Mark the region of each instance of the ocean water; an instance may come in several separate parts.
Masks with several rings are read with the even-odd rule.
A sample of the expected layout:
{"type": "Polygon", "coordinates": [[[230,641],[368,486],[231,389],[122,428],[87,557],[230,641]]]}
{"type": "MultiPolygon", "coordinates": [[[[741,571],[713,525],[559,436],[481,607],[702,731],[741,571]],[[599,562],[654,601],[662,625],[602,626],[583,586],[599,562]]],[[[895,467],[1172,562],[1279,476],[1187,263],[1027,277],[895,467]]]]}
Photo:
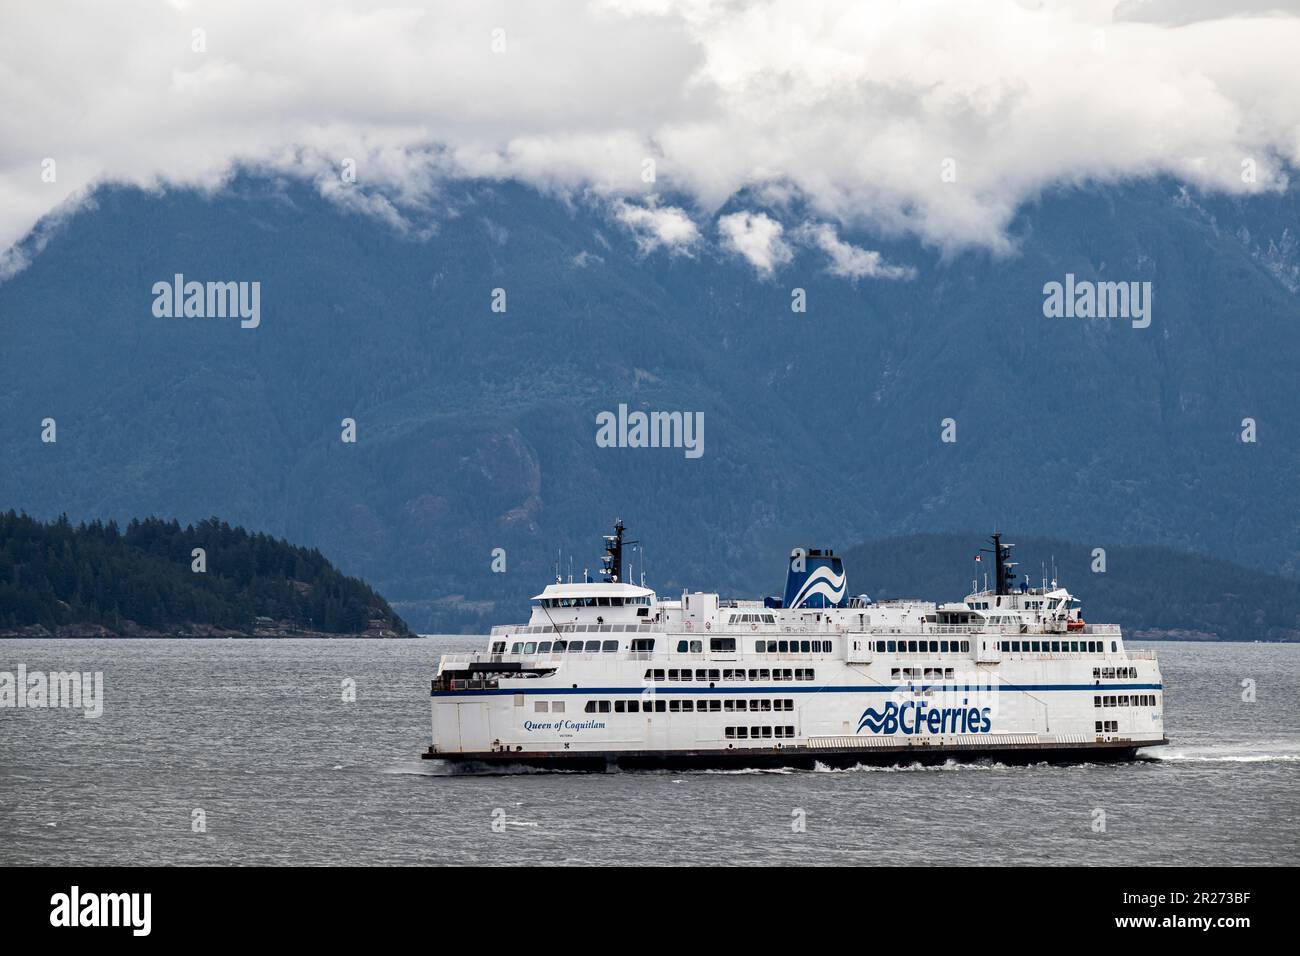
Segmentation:
{"type": "Polygon", "coordinates": [[[103,671],[104,715],[88,720],[79,711],[0,709],[0,864],[784,864],[1294,864],[1300,861],[1300,645],[1167,643],[1157,647],[1166,683],[1166,727],[1172,746],[1146,751],[1152,759],[1125,765],[1007,767],[995,764],[836,771],[556,773],[465,776],[418,757],[430,740],[428,684],[438,653],[476,648],[481,640],[451,637],[398,641],[0,641],[0,671],[103,671]],[[1254,680],[1256,701],[1244,703],[1242,681],[1254,680]],[[343,701],[343,681],[355,681],[356,702],[343,701]]]}

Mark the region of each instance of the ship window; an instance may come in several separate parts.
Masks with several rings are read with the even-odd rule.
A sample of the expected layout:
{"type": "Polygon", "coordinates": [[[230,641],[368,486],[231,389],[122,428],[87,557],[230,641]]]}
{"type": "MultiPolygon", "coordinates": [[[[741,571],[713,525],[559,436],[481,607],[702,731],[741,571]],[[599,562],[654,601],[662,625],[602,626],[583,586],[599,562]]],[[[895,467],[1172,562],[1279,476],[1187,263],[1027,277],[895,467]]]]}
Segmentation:
{"type": "Polygon", "coordinates": [[[541,642],[538,644],[537,653],[542,654],[546,654],[551,653],[552,642],[541,642]]]}
{"type": "Polygon", "coordinates": [[[690,699],[682,700],[682,710],[685,712],[691,712],[695,710],[695,702],[690,699]]]}
{"type": "Polygon", "coordinates": [[[710,650],[713,652],[720,652],[733,653],[736,649],[736,642],[734,638],[710,638],[710,650]]]}
{"type": "Polygon", "coordinates": [[[656,713],[662,713],[666,711],[666,701],[658,700],[654,702],[654,709],[656,713]]]}
{"type": "Polygon", "coordinates": [[[554,701],[551,708],[552,713],[565,713],[565,702],[561,701],[554,701]]]}
{"type": "Polygon", "coordinates": [[[623,700],[616,700],[614,703],[614,713],[624,713],[626,710],[626,702],[623,700]]]}
{"type": "Polygon", "coordinates": [[[640,652],[642,653],[654,651],[655,641],[653,638],[640,638],[632,640],[631,649],[634,652],[640,652]]]}
{"type": "Polygon", "coordinates": [[[562,653],[567,650],[568,642],[563,640],[558,640],[554,642],[552,649],[554,653],[562,653]]]}
{"type": "Polygon", "coordinates": [[[736,735],[736,727],[729,726],[725,728],[725,737],[730,739],[734,739],[736,735]]]}
{"type": "Polygon", "coordinates": [[[523,645],[522,642],[514,642],[512,649],[512,653],[517,654],[521,653],[523,645]]]}
{"type": "Polygon", "coordinates": [[[688,653],[688,641],[684,640],[679,640],[677,644],[677,653],[688,653]]]}
{"type": "Polygon", "coordinates": [[[534,706],[534,713],[549,713],[549,702],[545,701],[535,701],[534,706]]]}
{"type": "Polygon", "coordinates": [[[771,738],[772,734],[772,728],[769,726],[763,726],[761,729],[762,737],[767,738],[771,738]]]}
{"type": "Polygon", "coordinates": [[[523,653],[526,655],[534,654],[536,651],[536,642],[525,642],[523,653]]]}
{"type": "Polygon", "coordinates": [[[640,699],[633,699],[628,701],[627,702],[627,713],[637,713],[640,709],[640,699]]]}
{"type": "Polygon", "coordinates": [[[690,652],[693,653],[698,654],[703,652],[703,642],[700,640],[694,640],[690,642],[690,652]]]}
{"type": "Polygon", "coordinates": [[[735,704],[735,709],[742,712],[746,711],[748,702],[744,699],[739,699],[734,702],[735,704]]]}
{"type": "Polygon", "coordinates": [[[737,738],[742,739],[746,739],[748,736],[748,727],[736,727],[735,730],[735,734],[737,738]]]}
{"type": "Polygon", "coordinates": [[[678,713],[681,711],[681,701],[676,699],[669,701],[669,712],[678,713]]]}
{"type": "Polygon", "coordinates": [[[1103,732],[1103,724],[1100,720],[1095,723],[1095,732],[1099,734],[1103,732]]]}
{"type": "Polygon", "coordinates": [[[1113,641],[1111,643],[1111,652],[1113,653],[1117,651],[1117,642],[1113,641]]]}
{"type": "Polygon", "coordinates": [[[502,641],[493,642],[492,646],[491,653],[496,654],[504,653],[506,649],[506,642],[502,641]]]}
{"type": "Polygon", "coordinates": [[[918,651],[918,642],[914,640],[907,642],[907,651],[910,653],[914,653],[918,651]]]}
{"type": "Polygon", "coordinates": [[[1094,707],[1099,709],[1102,705],[1102,696],[1094,696],[1094,707]]]}
{"type": "Polygon", "coordinates": [[[945,668],[945,679],[953,679],[955,674],[954,668],[945,668]]]}

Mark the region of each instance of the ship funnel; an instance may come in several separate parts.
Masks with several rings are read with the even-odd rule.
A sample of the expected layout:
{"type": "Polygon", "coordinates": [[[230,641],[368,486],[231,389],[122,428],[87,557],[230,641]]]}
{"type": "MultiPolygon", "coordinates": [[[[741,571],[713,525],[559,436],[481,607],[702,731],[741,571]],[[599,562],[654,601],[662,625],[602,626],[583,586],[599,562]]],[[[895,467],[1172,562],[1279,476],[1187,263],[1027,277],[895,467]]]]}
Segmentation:
{"type": "Polygon", "coordinates": [[[797,548],[791,553],[783,602],[785,608],[818,608],[845,607],[847,602],[847,581],[841,558],[828,549],[809,549],[797,548]]]}

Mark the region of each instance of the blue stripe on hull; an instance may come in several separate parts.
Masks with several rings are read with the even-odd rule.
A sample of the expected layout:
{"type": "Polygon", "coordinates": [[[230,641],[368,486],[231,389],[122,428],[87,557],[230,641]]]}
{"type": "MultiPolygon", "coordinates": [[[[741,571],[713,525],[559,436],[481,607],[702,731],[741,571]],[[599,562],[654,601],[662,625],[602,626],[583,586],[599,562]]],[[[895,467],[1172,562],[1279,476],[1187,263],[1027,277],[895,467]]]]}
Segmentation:
{"type": "Polygon", "coordinates": [[[1041,684],[1023,685],[1001,684],[967,685],[902,685],[850,685],[804,686],[797,685],[757,686],[738,683],[721,687],[704,687],[664,686],[657,684],[634,687],[604,687],[574,688],[570,687],[508,688],[431,692],[431,696],[456,697],[509,695],[520,694],[553,696],[558,695],[619,695],[640,697],[645,694],[695,696],[703,694],[727,694],[739,696],[755,693],[841,693],[848,694],[871,693],[891,693],[916,689],[953,693],[976,692],[1053,692],[1163,690],[1163,684],[1041,684]]]}

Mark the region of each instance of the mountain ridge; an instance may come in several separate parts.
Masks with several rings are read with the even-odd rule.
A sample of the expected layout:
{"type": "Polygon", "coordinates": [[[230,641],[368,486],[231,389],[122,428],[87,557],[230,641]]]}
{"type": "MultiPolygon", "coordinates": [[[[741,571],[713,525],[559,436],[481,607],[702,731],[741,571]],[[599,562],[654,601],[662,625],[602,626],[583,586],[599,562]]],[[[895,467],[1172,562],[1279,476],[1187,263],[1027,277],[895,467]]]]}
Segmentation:
{"type": "MultiPolygon", "coordinates": [[[[477,626],[499,602],[514,604],[550,575],[556,552],[599,556],[592,543],[613,514],[655,534],[648,564],[666,587],[707,586],[734,593],[760,591],[767,560],[806,540],[865,540],[954,527],[1012,525],[1031,533],[1212,552],[1253,567],[1295,576],[1300,566],[1300,523],[1294,518],[1300,442],[1293,392],[1300,351],[1294,272],[1298,192],[1244,198],[1199,195],[1167,180],[1051,192],[1021,210],[1011,228],[1017,254],[942,253],[906,239],[846,229],[842,237],[919,271],[914,281],[841,280],[806,247],[769,279],[711,244],[686,257],[649,252],[599,211],[510,184],[459,184],[456,216],[402,234],[374,219],[340,209],[303,184],[243,175],[218,194],[107,188],[48,237],[27,268],[1,285],[0,503],[42,516],[110,519],[160,511],[193,522],[213,513],[330,552],[343,570],[372,580],[422,631],[477,626]],[[1043,318],[1042,286],[1067,274],[1154,282],[1154,325],[1043,318]],[[154,318],[150,286],[178,272],[196,279],[261,281],[263,322],[254,330],[229,320],[154,318]],[[623,402],[636,409],[703,413],[705,455],[689,461],[679,449],[598,448],[595,417],[623,402]],[[807,290],[808,314],[789,311],[794,286],[807,290]],[[507,289],[507,313],[490,312],[492,289],[507,289]],[[340,442],[342,419],[357,421],[357,443],[340,442]],[[58,421],[57,443],[39,440],[44,418],[58,421]],[[1258,443],[1240,441],[1246,417],[1258,421],[1258,443]],[[507,573],[490,572],[494,548],[507,551],[507,573]],[[956,421],[956,443],[941,441],[942,422],[956,421]]],[[[716,215],[756,206],[739,196],[716,215]]],[[[793,224],[804,211],[765,207],[793,224]]]]}

